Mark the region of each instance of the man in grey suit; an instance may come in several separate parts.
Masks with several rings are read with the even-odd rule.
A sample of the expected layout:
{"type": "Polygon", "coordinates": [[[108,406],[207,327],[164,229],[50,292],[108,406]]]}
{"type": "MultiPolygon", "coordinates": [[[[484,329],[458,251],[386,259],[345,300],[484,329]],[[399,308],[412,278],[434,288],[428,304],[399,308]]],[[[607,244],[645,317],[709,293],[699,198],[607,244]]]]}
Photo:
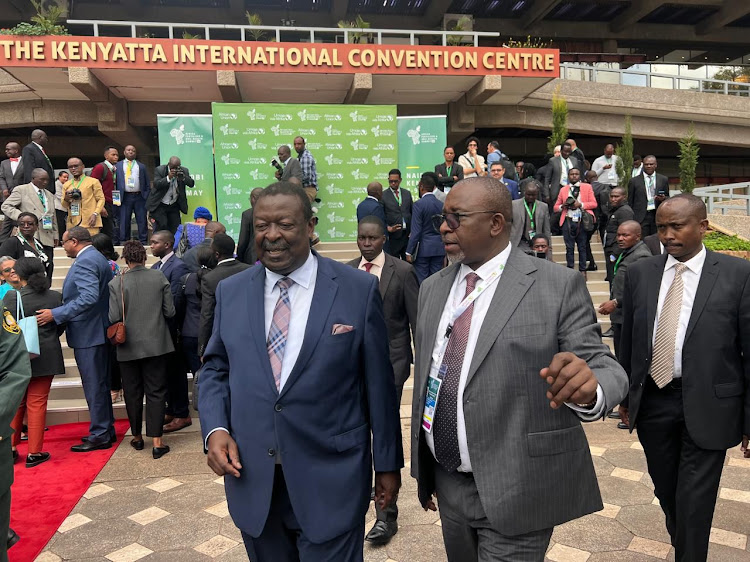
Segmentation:
{"type": "MultiPolygon", "coordinates": [[[[23,160],[20,156],[21,148],[17,142],[10,142],[6,144],[5,151],[7,158],[0,163],[0,203],[6,200],[15,187],[24,183],[24,171],[23,160]]],[[[8,239],[14,226],[16,226],[15,222],[6,217],[3,221],[0,230],[0,244],[8,239]]]]}
{"type": "Polygon", "coordinates": [[[303,174],[301,165],[298,159],[291,157],[291,151],[289,145],[280,145],[277,151],[277,155],[282,165],[281,169],[277,169],[275,176],[280,181],[288,181],[292,178],[297,178],[302,186],[303,174]]]}
{"type": "Polygon", "coordinates": [[[538,234],[545,235],[550,241],[551,233],[548,206],[543,202],[538,200],[539,190],[536,184],[530,183],[527,187],[523,198],[512,201],[513,220],[511,227],[510,241],[513,248],[517,247],[522,251],[528,253],[531,249],[532,239],[538,234]]]}
{"type": "MultiPolygon", "coordinates": [[[[411,265],[388,254],[383,250],[386,242],[385,226],[377,216],[369,215],[359,220],[357,243],[362,257],[349,261],[348,265],[377,276],[379,280],[379,290],[382,300],[388,336],[390,359],[394,372],[398,400],[400,404],[404,384],[409,377],[411,365],[413,361],[412,348],[412,335],[416,332],[417,306],[419,286],[415,270],[411,265]]],[[[367,541],[377,545],[387,544],[398,528],[397,520],[398,508],[395,500],[392,504],[382,509],[376,504],[376,522],[366,537],[367,541]]]]}
{"type": "Polygon", "coordinates": [[[591,457],[581,422],[598,419],[627,393],[627,377],[602,340],[582,275],[524,254],[510,245],[511,194],[498,180],[484,177],[459,181],[446,198],[440,230],[451,266],[425,281],[420,288],[417,327],[414,395],[412,411],[412,474],[418,481],[418,498],[425,509],[436,510],[433,495],[439,500],[444,540],[449,562],[466,562],[474,560],[542,561],[554,526],[603,508],[591,457]]]}

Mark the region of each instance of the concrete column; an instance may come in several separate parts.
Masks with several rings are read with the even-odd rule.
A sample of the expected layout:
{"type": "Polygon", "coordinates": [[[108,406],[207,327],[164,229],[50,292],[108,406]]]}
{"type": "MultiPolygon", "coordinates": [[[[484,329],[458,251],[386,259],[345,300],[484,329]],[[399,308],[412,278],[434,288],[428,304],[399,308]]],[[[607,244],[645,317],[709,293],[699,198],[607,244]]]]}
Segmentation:
{"type": "Polygon", "coordinates": [[[223,102],[228,103],[239,103],[243,101],[236,79],[235,71],[231,70],[217,70],[216,75],[217,85],[221,94],[223,102]]]}
{"type": "Polygon", "coordinates": [[[498,75],[490,75],[482,78],[466,93],[466,101],[468,105],[482,105],[502,89],[502,77],[498,75]]]}
{"type": "Polygon", "coordinates": [[[353,77],[352,84],[345,98],[344,103],[349,104],[365,104],[372,87],[373,82],[372,78],[372,74],[364,73],[355,73],[353,77]]]}

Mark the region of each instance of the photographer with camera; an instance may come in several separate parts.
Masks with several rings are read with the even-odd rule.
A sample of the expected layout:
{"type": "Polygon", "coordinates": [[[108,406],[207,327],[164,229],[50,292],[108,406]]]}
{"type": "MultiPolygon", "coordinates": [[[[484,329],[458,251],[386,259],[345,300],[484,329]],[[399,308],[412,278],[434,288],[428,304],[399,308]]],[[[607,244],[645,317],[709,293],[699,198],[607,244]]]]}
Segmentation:
{"type": "Polygon", "coordinates": [[[68,169],[72,177],[63,186],[62,206],[68,211],[66,230],[79,226],[88,229],[92,236],[99,233],[102,226],[101,214],[105,204],[105,199],[102,187],[99,181],[84,174],[84,165],[81,159],[73,157],[68,160],[68,169]]]}
{"type": "Polygon", "coordinates": [[[277,151],[278,160],[272,159],[270,164],[276,168],[275,177],[280,181],[289,181],[293,176],[299,180],[299,185],[303,185],[303,175],[301,166],[298,159],[291,157],[291,151],[289,145],[280,145],[277,151]]]}
{"type": "Polygon", "coordinates": [[[188,210],[186,187],[194,187],[195,183],[187,168],[181,166],[181,160],[176,156],[171,156],[167,165],[161,165],[155,168],[153,187],[149,194],[146,204],[147,209],[155,223],[153,231],[168,230],[174,235],[181,221],[180,213],[187,214],[188,210]]]}
{"type": "Polygon", "coordinates": [[[588,235],[595,227],[594,209],[598,206],[591,184],[580,182],[581,173],[579,169],[574,167],[568,170],[568,184],[563,187],[558,194],[554,209],[555,213],[561,213],[559,224],[562,230],[566,248],[566,264],[568,268],[574,268],[574,245],[578,246],[579,260],[579,270],[586,278],[587,260],[587,253],[586,246],[588,235]]]}

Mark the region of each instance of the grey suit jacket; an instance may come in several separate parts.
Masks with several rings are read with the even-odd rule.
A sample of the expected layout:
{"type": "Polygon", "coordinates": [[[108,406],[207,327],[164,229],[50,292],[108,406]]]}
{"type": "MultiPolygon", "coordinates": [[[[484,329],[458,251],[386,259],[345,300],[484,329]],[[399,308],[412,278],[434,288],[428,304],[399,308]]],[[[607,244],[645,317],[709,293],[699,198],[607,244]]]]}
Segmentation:
{"type": "Polygon", "coordinates": [[[298,159],[293,157],[290,157],[284,166],[280,181],[288,181],[292,177],[297,177],[302,183],[303,175],[301,165],[298,159]]]}
{"type": "Polygon", "coordinates": [[[0,162],[0,199],[2,196],[2,191],[7,190],[11,193],[15,187],[23,183],[24,175],[23,159],[19,158],[17,169],[15,174],[13,174],[10,159],[5,159],[0,162]]]}
{"type": "Polygon", "coordinates": [[[125,308],[126,342],[117,347],[117,361],[129,361],[162,355],[174,351],[174,347],[166,319],[175,316],[175,309],[170,284],[161,271],[148,269],[142,266],[136,266],[121,275],[117,275],[109,283],[109,322],[113,324],[123,319],[121,286],[123,282],[125,308]]]}
{"type": "MultiPolygon", "coordinates": [[[[464,412],[471,463],[482,506],[493,528],[504,535],[513,536],[547,528],[602,509],[602,503],[587,440],[578,416],[568,407],[552,409],[546,396],[548,385],[539,375],[541,369],[548,366],[556,352],[571,352],[585,360],[596,376],[604,394],[607,412],[627,394],[627,376],[602,341],[589,294],[581,275],[552,263],[534,258],[513,248],[497,286],[476,345],[463,396],[464,412]]],[[[411,436],[412,476],[418,479],[418,496],[423,505],[435,490],[434,479],[435,460],[426,444],[421,426],[428,373],[438,325],[459,268],[456,264],[427,279],[420,288],[417,328],[415,373],[411,436]]]]}
{"type": "Polygon", "coordinates": [[[53,246],[55,241],[59,235],[55,209],[54,204],[54,195],[46,190],[42,190],[47,200],[47,212],[41,202],[34,186],[30,183],[17,186],[11,193],[2,205],[2,211],[6,216],[15,221],[22,212],[30,212],[36,215],[39,220],[39,228],[37,232],[36,237],[44,246],[53,246]],[[52,229],[48,230],[42,228],[42,218],[45,214],[51,218],[52,224],[52,229]]]}
{"type": "MultiPolygon", "coordinates": [[[[413,361],[412,348],[412,337],[416,332],[419,285],[413,266],[386,253],[384,267],[380,277],[379,290],[384,306],[384,314],[388,333],[390,360],[394,370],[395,380],[397,388],[401,388],[410,376],[410,367],[413,361]]],[[[362,258],[357,258],[347,262],[351,267],[358,268],[362,258]]]]}
{"type": "MultiPolygon", "coordinates": [[[[522,243],[522,237],[527,218],[527,214],[524,205],[524,198],[512,201],[513,221],[511,227],[511,231],[510,240],[513,247],[520,247],[521,250],[526,251],[529,247],[525,240],[522,243]]],[[[537,201],[534,213],[534,217],[536,233],[545,235],[551,243],[551,230],[549,216],[549,212],[547,204],[541,201],[537,201]]]]}
{"type": "Polygon", "coordinates": [[[622,306],[624,294],[626,274],[629,266],[641,259],[652,257],[652,252],[643,241],[639,241],[636,245],[624,252],[616,271],[612,284],[610,298],[617,299],[618,303],[617,308],[611,313],[610,318],[612,323],[623,324],[623,319],[622,306]]]}

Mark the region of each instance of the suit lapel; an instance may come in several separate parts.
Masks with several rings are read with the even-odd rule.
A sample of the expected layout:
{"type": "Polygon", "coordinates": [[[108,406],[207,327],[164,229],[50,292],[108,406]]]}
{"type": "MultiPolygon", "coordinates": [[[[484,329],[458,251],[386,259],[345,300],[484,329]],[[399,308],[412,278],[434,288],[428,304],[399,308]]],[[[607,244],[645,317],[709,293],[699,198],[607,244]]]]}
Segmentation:
{"type": "Polygon", "coordinates": [[[316,254],[318,261],[318,269],[314,294],[303,341],[301,349],[296,362],[281,392],[281,396],[289,391],[312,356],[323,333],[327,327],[326,323],[337,293],[338,285],[335,281],[335,273],[326,262],[325,259],[316,254]]]}
{"type": "Polygon", "coordinates": [[[649,357],[652,351],[653,332],[654,328],[661,282],[666,261],[666,254],[661,259],[653,261],[649,279],[647,285],[647,310],[648,332],[648,341],[649,357]]]}
{"type": "Polygon", "coordinates": [[[250,285],[247,292],[248,306],[248,316],[250,324],[250,338],[255,342],[260,364],[264,372],[266,380],[270,386],[273,392],[277,392],[276,386],[268,354],[267,343],[267,335],[265,329],[265,268],[259,267],[257,271],[251,277],[250,285]]]}
{"type": "Polygon", "coordinates": [[[468,385],[510,318],[535,280],[528,275],[536,270],[531,259],[515,249],[512,250],[505,268],[497,284],[493,298],[481,328],[465,384],[468,385]]]}
{"type": "Polygon", "coordinates": [[[719,272],[718,261],[710,250],[707,253],[695,297],[684,341],[687,341],[703,310],[711,293],[719,272]]]}
{"type": "Polygon", "coordinates": [[[381,273],[379,284],[379,291],[382,299],[384,300],[389,285],[391,281],[393,275],[395,271],[395,266],[393,262],[393,258],[389,255],[385,253],[385,261],[383,269],[381,273]]]}

